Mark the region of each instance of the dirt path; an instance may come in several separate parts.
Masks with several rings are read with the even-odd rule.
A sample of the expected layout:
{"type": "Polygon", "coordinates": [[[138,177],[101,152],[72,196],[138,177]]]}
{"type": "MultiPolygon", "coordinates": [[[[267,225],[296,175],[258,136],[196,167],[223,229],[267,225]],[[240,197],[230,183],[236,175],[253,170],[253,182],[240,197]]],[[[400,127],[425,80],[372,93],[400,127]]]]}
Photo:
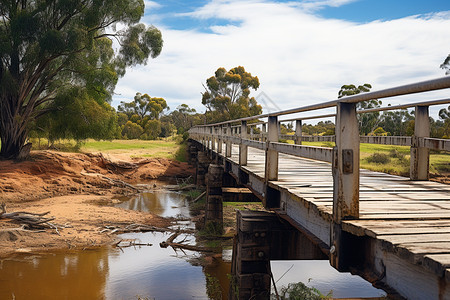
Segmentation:
{"type": "Polygon", "coordinates": [[[39,213],[50,211],[50,215],[55,218],[54,223],[72,226],[57,231],[50,229],[40,232],[17,230],[21,225],[9,220],[0,218],[0,258],[19,252],[35,252],[60,249],[80,249],[102,245],[113,241],[116,236],[101,232],[105,225],[120,223],[141,223],[161,227],[168,226],[168,220],[148,213],[129,211],[111,206],[115,195],[131,194],[137,192],[124,183],[134,184],[158,178],[188,177],[192,175],[192,168],[185,163],[163,159],[118,159],[112,155],[68,153],[49,151],[32,152],[31,160],[22,162],[0,161],[0,202],[5,203],[7,212],[24,211],[39,213]]]}

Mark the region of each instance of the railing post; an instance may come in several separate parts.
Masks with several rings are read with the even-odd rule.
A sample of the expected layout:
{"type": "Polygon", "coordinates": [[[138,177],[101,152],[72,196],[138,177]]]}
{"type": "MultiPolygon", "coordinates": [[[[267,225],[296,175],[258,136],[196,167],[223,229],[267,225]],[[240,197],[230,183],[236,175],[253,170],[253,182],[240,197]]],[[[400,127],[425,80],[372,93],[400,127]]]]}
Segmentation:
{"type": "MultiPolygon", "coordinates": [[[[242,139],[241,142],[239,146],[239,165],[244,166],[248,165],[247,164],[248,151],[248,147],[242,143],[242,139]]],[[[241,131],[240,138],[243,139],[247,139],[247,121],[241,121],[241,131]]]]}
{"type": "Polygon", "coordinates": [[[250,126],[250,140],[253,140],[254,138],[254,127],[252,126],[250,126]]]}
{"type": "Polygon", "coordinates": [[[429,180],[429,149],[424,147],[420,147],[419,142],[419,138],[429,137],[430,135],[429,106],[415,106],[415,122],[414,135],[412,139],[412,143],[410,151],[410,180],[429,180]]]}
{"type": "Polygon", "coordinates": [[[226,157],[231,157],[232,155],[232,143],[229,139],[230,138],[232,137],[232,130],[231,123],[229,123],[226,130],[228,138],[226,142],[226,157]]]}
{"type": "Polygon", "coordinates": [[[295,135],[295,144],[297,145],[301,145],[302,143],[302,120],[296,120],[295,135]]]}
{"type": "Polygon", "coordinates": [[[267,132],[267,126],[265,122],[264,124],[262,124],[261,140],[261,142],[265,142],[266,141],[266,137],[265,135],[267,132]]]}
{"type": "Polygon", "coordinates": [[[278,180],[278,151],[269,149],[269,145],[274,142],[278,142],[278,120],[277,116],[268,116],[268,130],[266,146],[265,170],[265,181],[278,180]]]}
{"type": "Polygon", "coordinates": [[[336,128],[336,145],[333,152],[333,163],[332,167],[333,173],[334,190],[333,201],[333,222],[331,239],[330,262],[333,267],[340,271],[345,271],[347,268],[347,258],[345,255],[352,251],[344,250],[351,245],[346,245],[343,239],[343,234],[341,226],[341,221],[347,219],[355,219],[359,218],[359,151],[359,131],[356,110],[356,104],[352,103],[337,103],[336,128]]]}
{"type": "Polygon", "coordinates": [[[223,127],[221,124],[218,128],[218,144],[217,151],[220,155],[222,153],[223,139],[223,127]]]}
{"type": "Polygon", "coordinates": [[[211,150],[214,151],[216,147],[216,135],[215,137],[216,131],[216,127],[214,126],[209,127],[211,128],[211,150]]]}

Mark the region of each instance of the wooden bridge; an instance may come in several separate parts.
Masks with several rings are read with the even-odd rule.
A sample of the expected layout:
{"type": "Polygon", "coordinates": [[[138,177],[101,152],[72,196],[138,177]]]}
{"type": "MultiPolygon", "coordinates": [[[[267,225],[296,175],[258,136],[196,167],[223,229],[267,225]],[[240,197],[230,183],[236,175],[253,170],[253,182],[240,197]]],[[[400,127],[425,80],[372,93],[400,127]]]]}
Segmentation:
{"type": "MultiPolygon", "coordinates": [[[[430,139],[429,106],[450,103],[450,99],[430,100],[361,111],[356,111],[356,103],[366,100],[388,98],[411,94],[421,93],[426,98],[425,92],[450,88],[450,76],[442,78],[343,98],[323,103],[263,115],[196,127],[190,129],[190,139],[237,180],[240,185],[247,187],[263,202],[264,206],[308,237],[329,259],[332,266],[341,271],[350,271],[381,287],[407,299],[450,299],[450,185],[429,181],[429,150],[450,152],[450,139],[430,139]],[[413,137],[359,137],[357,114],[403,108],[415,107],[415,131],[413,137]],[[410,178],[396,176],[360,169],[359,142],[411,146],[410,178]],[[306,137],[301,134],[302,120],[335,117],[336,135],[328,137],[306,137]],[[307,139],[326,140],[336,142],[334,148],[305,146],[301,142],[307,139]],[[296,122],[295,135],[280,135],[279,124],[284,121],[296,122]],[[336,113],[301,116],[307,112],[318,111],[327,108],[336,108],[336,113]],[[295,144],[279,143],[279,139],[293,139],[295,144]],[[287,114],[292,118],[282,120],[287,114]]],[[[264,257],[264,250],[257,254],[264,257]]],[[[241,216],[241,226],[245,216],[241,216]]],[[[281,245],[288,248],[292,245],[281,245]]]]}

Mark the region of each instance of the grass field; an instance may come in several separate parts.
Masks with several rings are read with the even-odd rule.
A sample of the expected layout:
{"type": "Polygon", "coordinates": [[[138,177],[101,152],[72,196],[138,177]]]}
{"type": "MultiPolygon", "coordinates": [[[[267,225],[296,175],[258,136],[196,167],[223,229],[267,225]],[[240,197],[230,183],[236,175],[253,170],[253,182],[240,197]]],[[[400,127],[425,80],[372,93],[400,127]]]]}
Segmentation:
{"type": "MultiPolygon", "coordinates": [[[[365,169],[399,175],[409,176],[410,164],[410,147],[406,146],[398,146],[374,144],[360,143],[360,167],[365,169]],[[383,163],[381,162],[371,162],[370,160],[377,153],[388,157],[388,161],[383,163]]],[[[450,154],[442,152],[440,153],[435,153],[432,151],[430,155],[430,173],[450,173],[450,154]]],[[[333,147],[335,143],[327,142],[303,142],[304,145],[328,147],[333,147]]]]}
{"type": "MultiPolygon", "coordinates": [[[[89,140],[77,145],[75,141],[71,140],[62,140],[54,145],[53,149],[62,151],[75,152],[87,152],[92,153],[101,152],[103,153],[128,154],[132,157],[151,157],[175,159],[181,161],[186,161],[185,148],[185,144],[180,144],[179,139],[175,137],[161,140],[121,140],[103,141],[89,140]]],[[[33,145],[36,146],[35,149],[44,148],[46,147],[39,147],[37,141],[33,141],[33,145]]],[[[46,141],[41,140],[41,145],[47,145],[46,141]]]]}
{"type": "MultiPolygon", "coordinates": [[[[186,161],[186,157],[185,144],[180,144],[179,139],[175,137],[162,140],[123,140],[103,141],[87,140],[77,150],[75,141],[63,141],[55,145],[55,150],[90,152],[117,153],[131,153],[131,156],[140,157],[154,157],[175,159],[181,161],[186,161]]],[[[409,170],[410,148],[407,146],[397,146],[361,143],[360,146],[360,164],[361,168],[405,176],[409,176],[409,170]],[[380,157],[379,153],[385,161],[374,159],[380,157]]],[[[442,152],[437,154],[432,151],[430,157],[430,172],[434,174],[450,173],[450,154],[442,152]]],[[[333,147],[335,143],[329,142],[303,142],[304,145],[328,147],[333,147]]],[[[294,141],[288,141],[290,144],[294,141]]],[[[32,142],[37,145],[36,141],[32,142]]]]}

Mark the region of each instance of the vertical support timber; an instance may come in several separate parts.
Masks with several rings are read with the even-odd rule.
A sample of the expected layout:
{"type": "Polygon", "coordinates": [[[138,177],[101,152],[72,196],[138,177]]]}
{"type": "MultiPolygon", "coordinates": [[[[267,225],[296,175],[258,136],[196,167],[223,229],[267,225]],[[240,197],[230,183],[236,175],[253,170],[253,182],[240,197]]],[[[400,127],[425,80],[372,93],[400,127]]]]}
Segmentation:
{"type": "MultiPolygon", "coordinates": [[[[247,164],[248,151],[248,147],[241,142],[241,143],[239,146],[239,165],[242,166],[246,166],[247,164]]],[[[240,135],[241,139],[247,139],[247,121],[242,121],[241,124],[241,133],[240,135]]]]}
{"type": "Polygon", "coordinates": [[[207,190],[206,199],[205,222],[205,227],[210,230],[217,234],[223,234],[223,202],[222,189],[223,167],[219,165],[214,164],[210,164],[208,168],[208,172],[206,178],[207,190]]]}
{"type": "Polygon", "coordinates": [[[266,140],[267,126],[265,122],[264,124],[262,124],[261,142],[265,142],[266,140]]]}
{"type": "Polygon", "coordinates": [[[359,130],[356,111],[356,104],[352,103],[338,103],[337,107],[336,124],[336,146],[333,152],[333,180],[334,184],[333,207],[333,227],[332,225],[330,260],[331,265],[340,271],[346,270],[345,259],[346,247],[351,245],[345,245],[342,240],[342,236],[341,221],[347,219],[355,219],[359,218],[359,139],[359,130]]]}
{"type": "Polygon", "coordinates": [[[295,144],[297,145],[301,145],[302,143],[302,120],[296,120],[295,131],[295,144]]]}
{"type": "Polygon", "coordinates": [[[429,180],[429,149],[424,147],[420,147],[419,142],[419,138],[429,137],[430,135],[429,106],[416,106],[415,111],[415,122],[414,135],[412,139],[412,143],[410,153],[410,180],[429,180]]]}
{"type": "Polygon", "coordinates": [[[218,142],[217,151],[220,155],[222,153],[223,139],[223,127],[221,124],[218,129],[218,142]]]}
{"type": "Polygon", "coordinates": [[[278,179],[278,152],[274,150],[269,149],[269,144],[271,143],[278,142],[278,125],[277,116],[268,116],[268,130],[266,146],[265,169],[265,178],[266,182],[269,181],[278,179]]]}
{"type": "MultiPolygon", "coordinates": [[[[227,140],[226,143],[226,157],[231,157],[232,155],[232,142],[229,140],[227,140]]],[[[226,130],[228,138],[232,137],[232,130],[231,123],[229,123],[226,130]]]]}

